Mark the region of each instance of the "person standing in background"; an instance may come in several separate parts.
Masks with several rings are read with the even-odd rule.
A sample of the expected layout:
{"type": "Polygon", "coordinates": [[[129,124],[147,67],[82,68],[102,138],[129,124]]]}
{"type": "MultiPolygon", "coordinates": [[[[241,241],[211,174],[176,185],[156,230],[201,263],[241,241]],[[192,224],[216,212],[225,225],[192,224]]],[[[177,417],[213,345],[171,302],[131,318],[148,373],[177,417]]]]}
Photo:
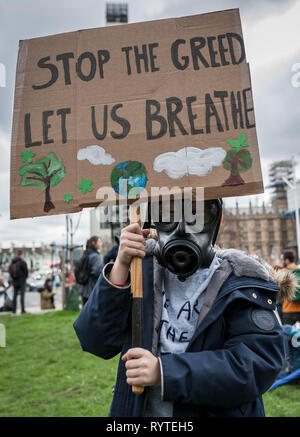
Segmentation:
{"type": "Polygon", "coordinates": [[[4,277],[2,276],[0,276],[0,312],[6,311],[5,310],[5,295],[6,289],[4,283],[4,277]]]}
{"type": "MultiPolygon", "coordinates": [[[[300,323],[300,301],[290,301],[285,299],[282,306],[282,314],[283,324],[288,324],[292,325],[298,321],[300,323]]],[[[293,252],[289,251],[281,253],[281,259],[283,270],[296,270],[297,266],[295,263],[295,258],[293,252]]]]}
{"type": "Polygon", "coordinates": [[[18,292],[20,292],[21,300],[21,310],[22,314],[26,313],[25,308],[25,292],[26,280],[28,276],[28,271],[27,264],[24,260],[24,253],[21,249],[17,251],[17,256],[13,258],[9,268],[9,272],[13,282],[14,291],[13,302],[13,306],[12,313],[16,315],[17,303],[17,298],[18,292]]]}
{"type": "Polygon", "coordinates": [[[86,248],[83,257],[87,257],[87,272],[88,280],[86,285],[82,285],[81,288],[82,306],[84,306],[88,299],[93,289],[102,270],[103,265],[100,258],[99,253],[102,245],[102,241],[100,237],[96,236],[92,236],[88,241],[87,239],[86,248]]]}
{"type": "Polygon", "coordinates": [[[52,279],[49,278],[45,280],[44,289],[42,290],[40,295],[41,309],[55,309],[54,301],[54,297],[56,294],[55,290],[53,293],[52,289],[53,285],[52,279]]]}

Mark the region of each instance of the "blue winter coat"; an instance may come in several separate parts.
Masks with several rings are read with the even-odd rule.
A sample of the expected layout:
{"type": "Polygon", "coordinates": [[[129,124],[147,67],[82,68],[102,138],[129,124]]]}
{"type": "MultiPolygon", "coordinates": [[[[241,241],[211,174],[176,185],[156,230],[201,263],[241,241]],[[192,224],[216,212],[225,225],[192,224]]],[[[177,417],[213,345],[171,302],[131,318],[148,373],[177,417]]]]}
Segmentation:
{"type": "MultiPolygon", "coordinates": [[[[273,311],[276,305],[276,297],[279,287],[272,279],[267,280],[254,277],[238,276],[233,271],[223,284],[208,313],[197,328],[185,352],[180,354],[168,354],[162,356],[164,400],[173,402],[173,417],[264,416],[264,409],[261,395],[271,386],[282,367],[284,360],[283,336],[281,327],[273,311]]],[[[122,289],[112,286],[105,278],[102,272],[87,303],[74,324],[74,328],[80,341],[83,350],[105,359],[109,359],[120,353],[123,355],[131,346],[131,324],[130,317],[132,297],[129,289],[122,289]]],[[[125,416],[134,417],[141,417],[143,413],[144,398],[148,389],[140,396],[132,393],[132,388],[126,382],[126,371],[124,362],[120,360],[110,416],[117,417],[125,416]]],[[[153,260],[151,256],[143,258],[143,287],[144,347],[152,351],[153,318],[155,306],[153,280],[153,260]]]]}

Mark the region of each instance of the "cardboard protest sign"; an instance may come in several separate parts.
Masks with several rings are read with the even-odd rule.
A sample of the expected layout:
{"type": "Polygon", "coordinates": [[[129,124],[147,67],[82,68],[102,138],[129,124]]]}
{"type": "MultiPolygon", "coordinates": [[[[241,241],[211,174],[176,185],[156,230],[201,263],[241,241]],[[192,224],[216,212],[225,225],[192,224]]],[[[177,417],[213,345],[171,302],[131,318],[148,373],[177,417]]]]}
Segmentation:
{"type": "Polygon", "coordinates": [[[249,67],[246,58],[238,8],[219,12],[180,18],[92,29],[20,41],[16,78],[11,153],[11,218],[16,218],[75,212],[85,207],[98,205],[101,200],[98,189],[105,186],[112,187],[118,195],[126,196],[130,188],[146,189],[151,194],[151,187],[205,187],[205,199],[258,193],[263,191],[262,178],[256,132],[249,67]]]}

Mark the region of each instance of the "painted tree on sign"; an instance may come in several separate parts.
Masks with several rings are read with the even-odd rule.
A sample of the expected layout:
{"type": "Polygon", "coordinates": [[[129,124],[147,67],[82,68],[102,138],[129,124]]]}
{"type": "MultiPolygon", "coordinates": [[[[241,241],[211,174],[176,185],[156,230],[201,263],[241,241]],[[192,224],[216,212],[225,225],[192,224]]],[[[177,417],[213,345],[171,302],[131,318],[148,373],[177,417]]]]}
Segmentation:
{"type": "Polygon", "coordinates": [[[62,181],[65,176],[66,172],[61,160],[52,151],[44,157],[40,159],[34,163],[26,165],[20,168],[19,173],[22,178],[20,185],[23,186],[37,186],[41,189],[45,190],[45,197],[44,210],[46,213],[55,208],[55,207],[51,200],[50,195],[50,187],[55,186],[62,181]]]}
{"type": "Polygon", "coordinates": [[[248,150],[244,149],[249,146],[246,139],[245,135],[241,132],[239,135],[238,140],[227,140],[233,150],[229,150],[226,155],[223,162],[223,169],[231,171],[229,178],[221,185],[224,186],[240,185],[245,183],[239,173],[245,172],[252,167],[252,159],[251,154],[248,150]]]}

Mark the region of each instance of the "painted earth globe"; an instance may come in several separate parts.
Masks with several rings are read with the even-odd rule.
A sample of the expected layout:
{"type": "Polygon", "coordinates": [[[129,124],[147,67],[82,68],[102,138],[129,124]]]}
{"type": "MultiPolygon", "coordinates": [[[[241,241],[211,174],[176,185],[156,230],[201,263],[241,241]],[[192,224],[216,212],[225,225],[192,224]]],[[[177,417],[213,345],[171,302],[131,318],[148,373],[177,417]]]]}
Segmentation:
{"type": "Polygon", "coordinates": [[[118,164],[114,167],[111,173],[111,184],[114,190],[120,195],[126,197],[136,198],[142,191],[145,187],[147,182],[147,174],[145,166],[141,162],[135,161],[126,161],[118,164]]]}

